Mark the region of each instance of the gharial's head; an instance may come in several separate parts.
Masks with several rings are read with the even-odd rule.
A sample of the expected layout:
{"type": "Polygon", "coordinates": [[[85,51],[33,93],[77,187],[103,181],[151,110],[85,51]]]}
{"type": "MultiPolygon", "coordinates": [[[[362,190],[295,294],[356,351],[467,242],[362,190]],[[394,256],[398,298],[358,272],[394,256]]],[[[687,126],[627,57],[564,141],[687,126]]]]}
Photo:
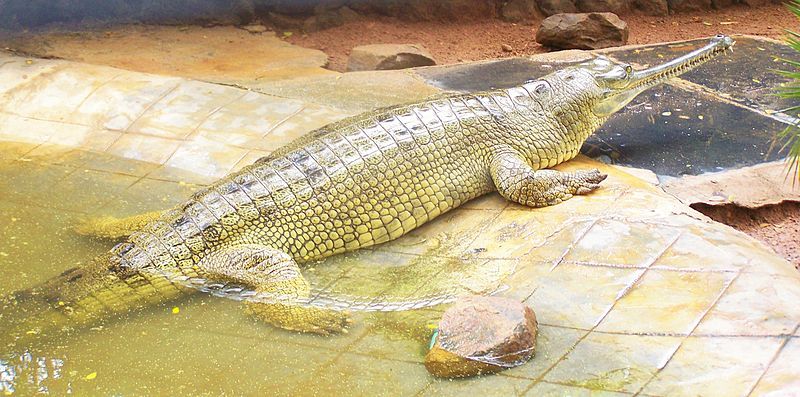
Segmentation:
{"type": "Polygon", "coordinates": [[[604,118],[614,113],[626,105],[644,90],[688,71],[731,49],[735,42],[728,36],[718,35],[713,37],[708,45],[665,63],[643,70],[634,70],[630,64],[615,62],[604,56],[599,56],[587,62],[560,70],[538,81],[530,83],[534,91],[544,95],[546,91],[552,91],[554,101],[553,105],[570,108],[590,106],[597,117],[604,118]]]}

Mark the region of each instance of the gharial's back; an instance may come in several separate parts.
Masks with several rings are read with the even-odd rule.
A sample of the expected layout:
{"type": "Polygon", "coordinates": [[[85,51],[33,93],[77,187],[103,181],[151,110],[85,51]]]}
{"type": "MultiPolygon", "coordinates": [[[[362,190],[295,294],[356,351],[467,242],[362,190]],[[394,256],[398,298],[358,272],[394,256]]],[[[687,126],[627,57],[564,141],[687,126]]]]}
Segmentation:
{"type": "MultiPolygon", "coordinates": [[[[582,131],[568,131],[558,125],[558,117],[544,110],[544,99],[531,94],[542,81],[518,88],[475,94],[448,96],[417,104],[389,108],[357,116],[322,128],[213,185],[187,202],[171,226],[179,232],[187,225],[202,223],[206,245],[215,240],[225,240],[207,248],[250,242],[263,244],[290,254],[295,260],[309,260],[394,239],[445,212],[471,199],[495,189],[487,166],[496,145],[522,146],[530,142],[539,150],[536,168],[551,166],[575,156],[582,142],[600,122],[583,115],[582,131]]],[[[188,237],[193,233],[187,230],[179,234],[188,237]]]]}

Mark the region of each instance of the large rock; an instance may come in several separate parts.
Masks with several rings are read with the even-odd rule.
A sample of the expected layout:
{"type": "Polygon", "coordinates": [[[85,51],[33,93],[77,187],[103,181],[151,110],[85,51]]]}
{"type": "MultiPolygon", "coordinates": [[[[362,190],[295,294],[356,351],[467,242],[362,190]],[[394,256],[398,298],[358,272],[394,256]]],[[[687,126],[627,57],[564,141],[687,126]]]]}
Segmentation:
{"type": "Polygon", "coordinates": [[[420,66],[428,66],[435,65],[435,61],[430,53],[423,46],[414,44],[376,44],[355,47],[352,51],[348,60],[347,71],[380,70],[388,70],[409,68],[420,66]]]}
{"type": "Polygon", "coordinates": [[[503,20],[510,22],[524,22],[531,21],[539,16],[539,11],[536,0],[510,0],[502,5],[500,11],[500,15],[503,20]]]}
{"type": "MultiPolygon", "coordinates": [[[[669,15],[669,9],[667,0],[632,0],[632,7],[637,10],[647,15],[656,16],[665,16],[669,15]]],[[[721,0],[724,1],[733,1],[731,0],[721,0]]]]}
{"type": "Polygon", "coordinates": [[[581,12],[609,12],[619,14],[627,10],[627,2],[624,0],[576,0],[576,7],[581,12]]]}
{"type": "Polygon", "coordinates": [[[540,11],[546,16],[550,16],[563,13],[572,13],[577,12],[577,8],[574,0],[538,0],[538,6],[540,11]]]}
{"type": "Polygon", "coordinates": [[[545,46],[560,49],[596,49],[622,45],[626,44],[628,37],[628,28],[626,23],[613,13],[574,13],[570,14],[557,14],[544,19],[536,35],[536,41],[545,46]]]}
{"type": "Polygon", "coordinates": [[[523,364],[529,360],[534,354],[537,331],[537,322],[533,310],[517,301],[508,298],[475,296],[460,299],[444,313],[430,350],[425,358],[425,366],[431,374],[441,377],[463,377],[495,372],[523,364]]]}
{"type": "Polygon", "coordinates": [[[673,12],[685,12],[702,11],[711,9],[712,0],[668,0],[669,9],[673,12]]]}

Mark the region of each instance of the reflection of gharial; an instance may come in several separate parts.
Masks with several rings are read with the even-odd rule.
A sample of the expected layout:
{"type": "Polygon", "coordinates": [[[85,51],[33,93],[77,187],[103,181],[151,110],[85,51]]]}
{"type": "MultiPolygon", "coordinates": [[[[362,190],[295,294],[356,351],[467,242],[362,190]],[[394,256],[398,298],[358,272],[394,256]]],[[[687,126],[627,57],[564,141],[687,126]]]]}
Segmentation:
{"type": "MultiPolygon", "coordinates": [[[[198,280],[204,280],[197,289],[221,291],[234,283],[245,287],[232,293],[266,294],[281,298],[270,301],[248,300],[247,306],[255,315],[281,328],[322,334],[342,331],[349,321],[346,313],[317,305],[296,305],[293,301],[313,301],[309,284],[302,276],[299,263],[390,241],[473,198],[496,190],[509,200],[532,207],[548,206],[597,189],[605,176],[595,169],[567,173],[546,169],[576,156],[583,142],[611,115],[649,87],[694,68],[731,48],[734,40],[718,35],[706,46],[665,64],[639,71],[602,57],[559,71],[515,88],[437,97],[421,102],[380,109],[324,126],[201,191],[185,203],[162,214],[150,214],[105,225],[97,234],[115,235],[114,230],[136,230],[122,243],[85,267],[71,269],[42,286],[15,294],[5,301],[2,313],[37,318],[35,322],[19,324],[17,332],[26,332],[34,324],[73,324],[186,294],[198,280]]],[[[409,302],[409,306],[442,302],[434,300],[429,302],[409,302]]]]}

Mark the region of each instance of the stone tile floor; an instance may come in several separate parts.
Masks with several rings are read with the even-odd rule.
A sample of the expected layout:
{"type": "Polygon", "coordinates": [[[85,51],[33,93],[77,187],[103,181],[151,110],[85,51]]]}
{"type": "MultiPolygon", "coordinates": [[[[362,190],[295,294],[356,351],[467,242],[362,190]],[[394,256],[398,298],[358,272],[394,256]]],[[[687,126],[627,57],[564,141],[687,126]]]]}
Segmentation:
{"type": "MultiPolygon", "coordinates": [[[[453,288],[486,292],[501,288],[501,294],[525,301],[535,309],[542,329],[532,362],[494,376],[452,381],[432,379],[421,365],[427,342],[443,307],[400,313],[357,314],[350,333],[327,338],[283,332],[248,319],[236,302],[195,295],[177,304],[177,315],[169,305],[111,321],[66,340],[49,341],[28,355],[0,357],[0,391],[45,389],[56,394],[68,390],[81,394],[461,395],[466,392],[502,395],[717,395],[800,394],[800,368],[792,364],[800,358],[800,276],[791,265],[749,237],[705,218],[654,186],[618,169],[582,157],[558,167],[564,169],[599,167],[610,176],[597,193],[534,211],[489,195],[441,217],[393,242],[312,265],[305,273],[317,288],[336,294],[414,296],[453,288]]],[[[172,206],[210,182],[316,127],[369,107],[372,99],[383,104],[422,98],[438,90],[406,71],[363,74],[372,89],[360,91],[356,74],[343,83],[341,93],[333,79],[320,91],[303,88],[300,81],[259,88],[259,93],[232,87],[55,60],[31,60],[0,54],[0,220],[0,264],[7,276],[0,279],[0,294],[35,284],[99,253],[114,243],[75,236],[70,227],[89,216],[130,214],[172,206]]]]}

